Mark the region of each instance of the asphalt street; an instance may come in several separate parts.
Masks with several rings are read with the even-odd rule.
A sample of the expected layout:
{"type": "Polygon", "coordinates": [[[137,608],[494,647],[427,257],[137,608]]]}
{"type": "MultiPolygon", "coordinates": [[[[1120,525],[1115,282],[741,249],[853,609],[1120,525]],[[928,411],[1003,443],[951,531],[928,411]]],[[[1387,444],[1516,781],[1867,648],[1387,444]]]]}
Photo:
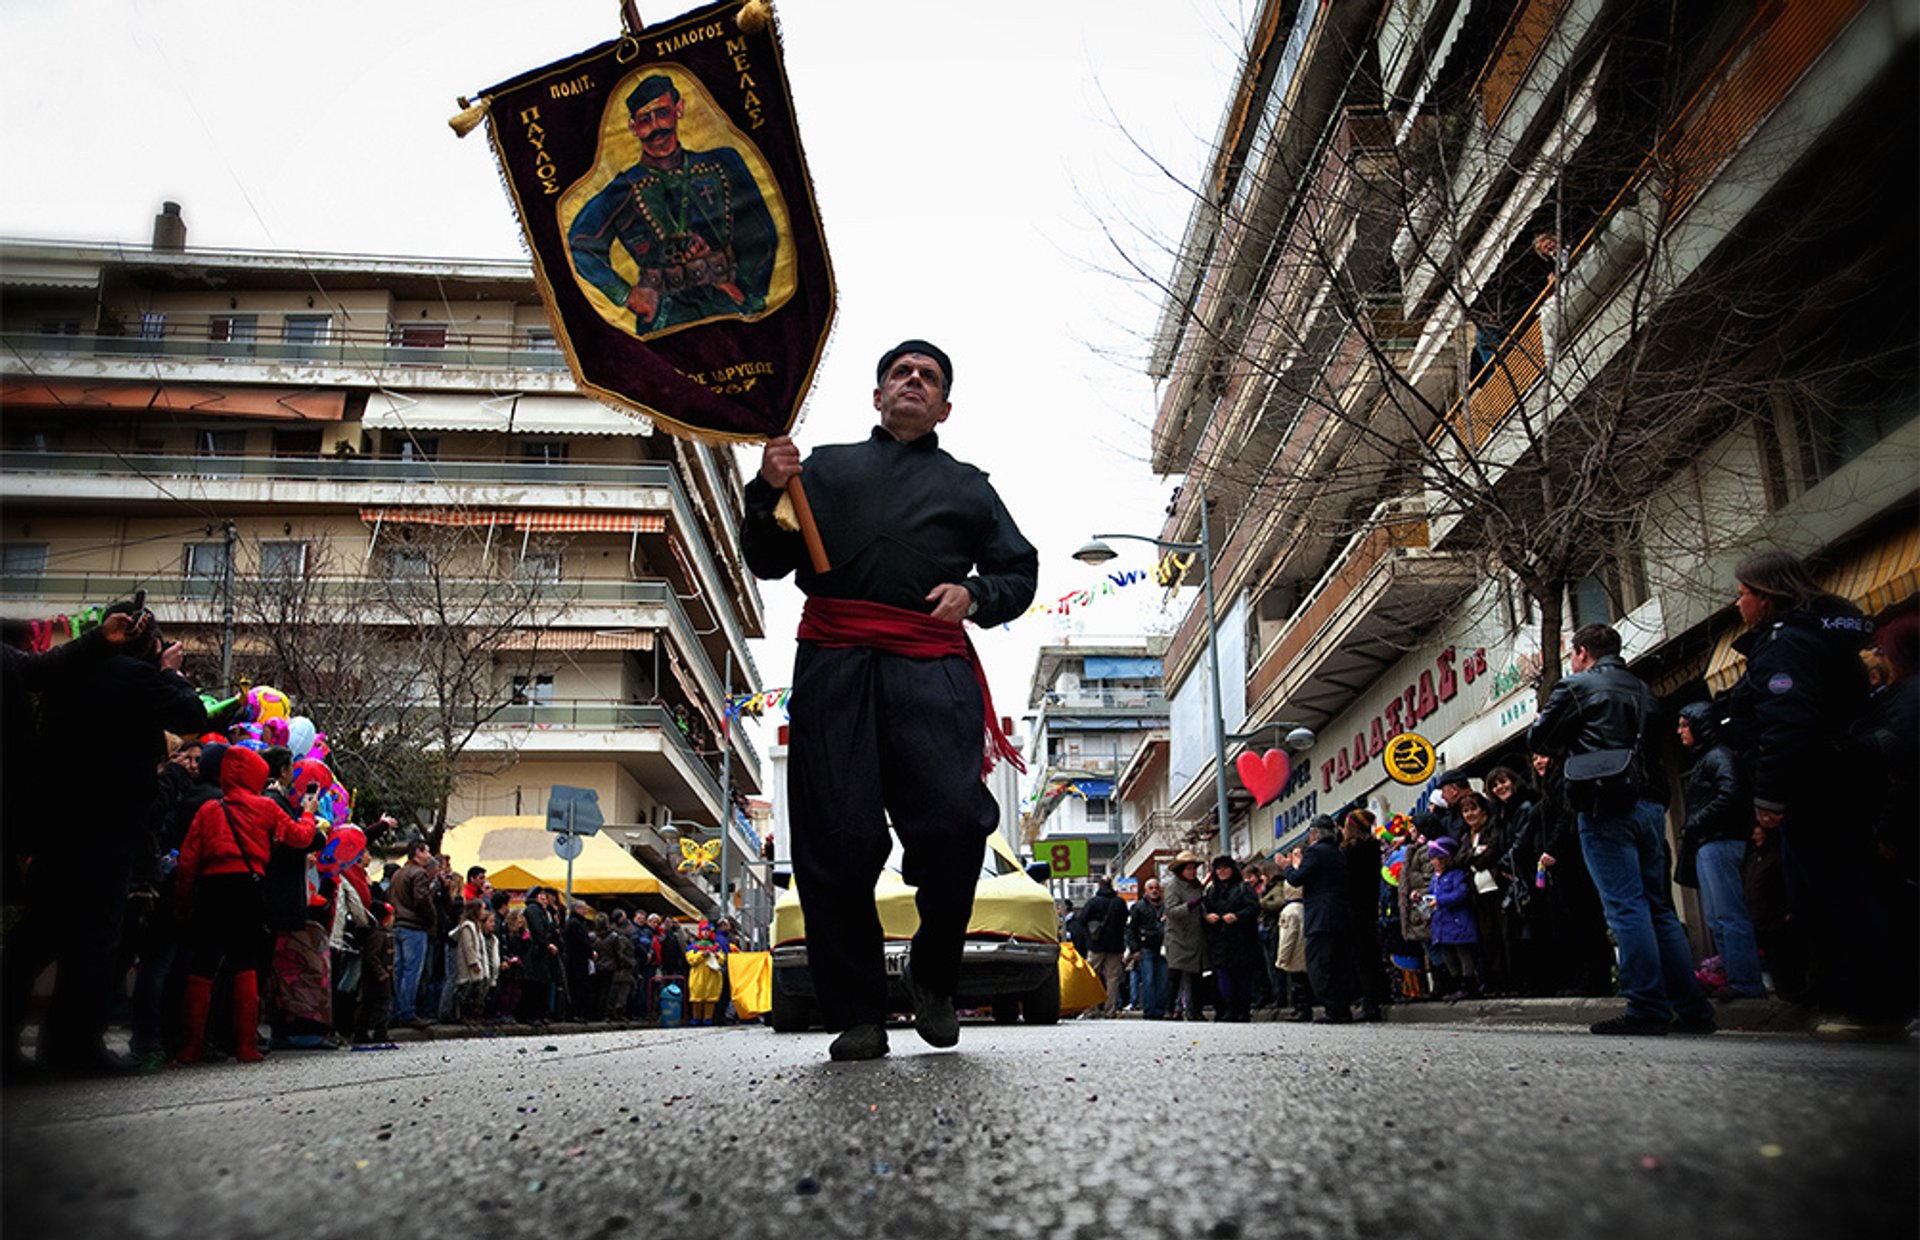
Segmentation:
{"type": "Polygon", "coordinates": [[[957,1051],[934,1051],[899,1027],[887,1061],[830,1064],[824,1034],[778,1035],[760,1026],[418,1042],[387,1050],[275,1055],[258,1067],[215,1065],[118,1082],[33,1083],[4,1092],[4,1227],[8,1236],[352,1238],[435,1236],[702,1237],[941,1236],[1419,1237],[1423,1240],[1562,1237],[1912,1237],[1920,1132],[1915,1046],[1825,1045],[1794,1034],[1722,1034],[1709,1038],[1603,1039],[1569,1027],[1208,1025],[1077,1021],[1047,1029],[968,1024],[957,1051]]]}

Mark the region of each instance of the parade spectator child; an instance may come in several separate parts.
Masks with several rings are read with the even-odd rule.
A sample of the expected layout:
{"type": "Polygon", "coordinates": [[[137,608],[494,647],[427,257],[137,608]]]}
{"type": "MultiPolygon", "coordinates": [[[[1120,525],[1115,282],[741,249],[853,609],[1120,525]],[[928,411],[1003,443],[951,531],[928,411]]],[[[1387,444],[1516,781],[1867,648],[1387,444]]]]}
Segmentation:
{"type": "Polygon", "coordinates": [[[1441,953],[1448,971],[1456,980],[1459,988],[1444,997],[1451,1002],[1478,993],[1477,945],[1478,937],[1473,905],[1474,890],[1466,867],[1453,859],[1454,841],[1445,837],[1429,842],[1427,850],[1433,872],[1426,897],[1431,907],[1431,941],[1441,953]]]}
{"type": "Polygon", "coordinates": [[[388,1043],[393,997],[395,966],[394,912],[391,905],[377,897],[370,908],[374,920],[361,956],[362,970],[358,1043],[388,1043]]]}
{"type": "Polygon", "coordinates": [[[722,990],[723,967],[711,922],[703,920],[697,928],[694,944],[685,954],[688,970],[688,994],[695,1025],[712,1025],[715,1006],[722,990]]]}

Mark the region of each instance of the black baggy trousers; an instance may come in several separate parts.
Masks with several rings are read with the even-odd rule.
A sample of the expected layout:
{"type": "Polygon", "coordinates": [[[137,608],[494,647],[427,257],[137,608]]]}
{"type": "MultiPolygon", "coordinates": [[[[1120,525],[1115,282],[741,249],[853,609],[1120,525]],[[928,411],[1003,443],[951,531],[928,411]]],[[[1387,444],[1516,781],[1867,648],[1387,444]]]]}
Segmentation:
{"type": "Polygon", "coordinates": [[[903,846],[902,877],[915,890],[920,923],[912,943],[910,964],[916,985],[937,994],[954,995],[986,838],[998,825],[999,808],[981,778],[985,722],[982,695],[966,658],[914,659],[862,647],[832,648],[800,643],[789,704],[788,788],[794,876],[806,924],[809,966],[825,1026],[835,1031],[884,1020],[888,1008],[880,922],[873,889],[891,850],[889,819],[903,846]]]}

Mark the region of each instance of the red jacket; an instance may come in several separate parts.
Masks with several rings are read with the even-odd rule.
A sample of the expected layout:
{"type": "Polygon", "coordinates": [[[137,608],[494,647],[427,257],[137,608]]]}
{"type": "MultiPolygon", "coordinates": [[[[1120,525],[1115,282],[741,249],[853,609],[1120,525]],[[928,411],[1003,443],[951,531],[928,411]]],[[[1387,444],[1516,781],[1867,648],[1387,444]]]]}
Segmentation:
{"type": "Polygon", "coordinates": [[[205,803],[197,810],[182,845],[176,879],[180,901],[185,906],[200,876],[250,873],[263,875],[272,840],[303,850],[313,843],[316,831],[314,818],[306,813],[296,822],[279,805],[261,794],[268,781],[268,767],[258,753],[236,746],[227,751],[220,768],[223,799],[205,803]]]}

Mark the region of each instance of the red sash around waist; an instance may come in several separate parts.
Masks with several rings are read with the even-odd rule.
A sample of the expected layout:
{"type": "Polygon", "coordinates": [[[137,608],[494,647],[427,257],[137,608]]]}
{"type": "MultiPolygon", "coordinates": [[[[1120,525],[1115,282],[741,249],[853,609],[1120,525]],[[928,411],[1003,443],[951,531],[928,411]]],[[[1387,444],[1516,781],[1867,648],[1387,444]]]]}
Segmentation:
{"type": "Polygon", "coordinates": [[[994,709],[984,668],[963,626],[942,621],[931,616],[871,601],[810,597],[806,600],[798,632],[799,640],[830,648],[866,647],[909,658],[928,659],[957,656],[967,659],[983,697],[986,739],[982,771],[984,777],[1002,757],[1023,773],[1028,769],[1021,754],[1007,736],[994,709]]]}

